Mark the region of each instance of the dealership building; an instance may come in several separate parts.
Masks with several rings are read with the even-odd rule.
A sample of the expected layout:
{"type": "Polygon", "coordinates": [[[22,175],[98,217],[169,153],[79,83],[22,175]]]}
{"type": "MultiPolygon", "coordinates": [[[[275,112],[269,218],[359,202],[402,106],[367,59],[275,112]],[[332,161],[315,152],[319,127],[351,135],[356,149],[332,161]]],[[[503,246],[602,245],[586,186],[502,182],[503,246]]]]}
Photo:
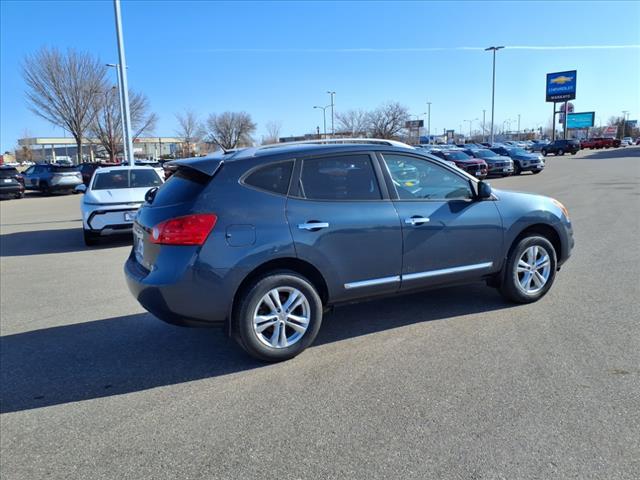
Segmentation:
{"type": "MultiPolygon", "coordinates": [[[[75,158],[77,149],[75,139],[68,137],[31,137],[18,139],[19,146],[30,150],[32,161],[55,161],[56,158],[63,157],[75,158]]],[[[180,154],[185,143],[183,138],[175,137],[137,137],[133,143],[134,154],[136,158],[145,159],[157,159],[180,154]]],[[[107,155],[99,140],[95,138],[84,138],[83,143],[82,159],[91,161],[97,158],[106,158],[107,155]]]]}

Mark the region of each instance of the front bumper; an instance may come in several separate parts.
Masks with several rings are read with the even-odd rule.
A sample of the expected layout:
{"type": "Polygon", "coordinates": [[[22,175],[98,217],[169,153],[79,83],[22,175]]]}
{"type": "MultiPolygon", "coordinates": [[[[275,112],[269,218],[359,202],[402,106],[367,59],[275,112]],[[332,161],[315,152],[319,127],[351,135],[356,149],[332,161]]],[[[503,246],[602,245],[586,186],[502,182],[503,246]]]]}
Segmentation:
{"type": "Polygon", "coordinates": [[[106,235],[126,233],[132,231],[133,224],[139,207],[137,205],[133,206],[125,204],[113,205],[93,205],[83,204],[83,229],[102,235],[106,235]]]}

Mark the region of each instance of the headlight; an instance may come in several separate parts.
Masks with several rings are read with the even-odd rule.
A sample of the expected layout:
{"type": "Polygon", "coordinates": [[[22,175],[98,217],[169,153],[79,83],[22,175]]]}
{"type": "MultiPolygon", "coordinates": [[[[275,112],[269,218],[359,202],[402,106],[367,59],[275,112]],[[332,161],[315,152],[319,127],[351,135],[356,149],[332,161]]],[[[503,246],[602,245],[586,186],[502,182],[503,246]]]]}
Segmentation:
{"type": "Polygon", "coordinates": [[[568,210],[562,203],[555,199],[551,199],[554,204],[559,208],[560,208],[566,217],[568,220],[569,218],[569,214],[568,210]]]}

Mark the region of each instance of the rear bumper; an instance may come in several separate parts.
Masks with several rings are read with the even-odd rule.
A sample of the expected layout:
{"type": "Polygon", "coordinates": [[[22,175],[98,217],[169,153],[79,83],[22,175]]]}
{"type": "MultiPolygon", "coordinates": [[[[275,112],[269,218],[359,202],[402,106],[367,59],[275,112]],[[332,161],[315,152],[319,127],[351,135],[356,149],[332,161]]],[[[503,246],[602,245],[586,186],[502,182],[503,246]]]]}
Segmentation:
{"type": "Polygon", "coordinates": [[[14,185],[16,184],[8,185],[4,185],[0,184],[0,195],[12,195],[24,192],[24,187],[21,185],[14,185]]]}
{"type": "MultiPolygon", "coordinates": [[[[190,264],[187,268],[176,265],[172,269],[167,265],[161,269],[147,270],[138,263],[132,253],[127,260],[124,268],[126,280],[129,290],[140,304],[148,311],[158,318],[170,324],[182,326],[204,326],[209,327],[224,326],[230,313],[235,291],[231,288],[230,274],[229,270],[209,269],[199,268],[190,264]]],[[[177,261],[184,260],[183,255],[176,255],[177,261]]],[[[185,247],[174,247],[183,250],[185,247]]]]}

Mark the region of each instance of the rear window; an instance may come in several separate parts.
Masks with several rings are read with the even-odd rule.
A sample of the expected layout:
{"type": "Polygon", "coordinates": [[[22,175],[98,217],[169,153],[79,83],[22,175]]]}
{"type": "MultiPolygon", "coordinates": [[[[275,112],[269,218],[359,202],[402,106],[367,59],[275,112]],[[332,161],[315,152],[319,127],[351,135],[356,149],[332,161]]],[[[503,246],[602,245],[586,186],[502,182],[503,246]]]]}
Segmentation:
{"type": "Polygon", "coordinates": [[[77,172],[79,167],[75,166],[74,166],[52,165],[51,167],[51,171],[54,172],[61,173],[70,172],[77,172]]]}
{"type": "Polygon", "coordinates": [[[212,177],[193,169],[186,167],[179,167],[175,173],[163,184],[159,188],[152,202],[153,206],[162,206],[190,202],[195,200],[209,182],[212,177]]]}
{"type": "Polygon", "coordinates": [[[0,170],[0,177],[3,178],[7,178],[12,177],[18,174],[19,172],[14,168],[3,168],[1,169],[0,170]]]}
{"type": "Polygon", "coordinates": [[[264,166],[259,168],[246,177],[244,181],[245,184],[256,188],[274,193],[283,195],[287,194],[293,167],[293,161],[288,161],[264,166]]]}

